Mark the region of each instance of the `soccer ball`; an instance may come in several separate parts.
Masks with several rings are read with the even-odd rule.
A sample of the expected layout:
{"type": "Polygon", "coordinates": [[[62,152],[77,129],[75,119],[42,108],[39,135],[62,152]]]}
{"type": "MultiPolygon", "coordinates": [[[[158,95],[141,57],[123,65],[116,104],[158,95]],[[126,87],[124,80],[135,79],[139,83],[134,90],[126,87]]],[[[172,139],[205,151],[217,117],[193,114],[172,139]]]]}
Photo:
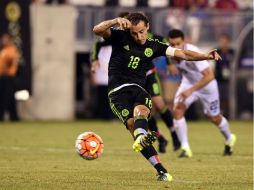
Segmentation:
{"type": "Polygon", "coordinates": [[[78,154],[83,158],[87,160],[93,160],[99,157],[100,157],[103,152],[103,148],[104,146],[101,137],[93,132],[84,132],[78,136],[75,143],[75,147],[78,154]]]}

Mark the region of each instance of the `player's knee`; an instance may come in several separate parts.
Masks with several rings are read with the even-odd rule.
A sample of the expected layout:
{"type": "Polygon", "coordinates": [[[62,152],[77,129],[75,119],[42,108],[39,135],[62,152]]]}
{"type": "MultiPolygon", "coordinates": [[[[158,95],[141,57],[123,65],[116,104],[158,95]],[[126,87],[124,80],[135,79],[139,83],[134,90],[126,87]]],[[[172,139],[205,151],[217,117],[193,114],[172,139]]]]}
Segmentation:
{"type": "Polygon", "coordinates": [[[142,105],[139,105],[135,107],[134,110],[134,118],[139,117],[143,117],[147,119],[150,113],[150,111],[146,106],[142,105]]]}
{"type": "Polygon", "coordinates": [[[133,118],[129,118],[127,121],[127,127],[130,132],[133,132],[134,123],[134,119],[133,118]]]}
{"type": "Polygon", "coordinates": [[[219,125],[220,124],[222,119],[221,115],[216,115],[218,116],[209,116],[209,120],[216,125],[219,125]]]}
{"type": "Polygon", "coordinates": [[[184,115],[185,109],[184,105],[179,104],[175,106],[174,105],[173,112],[173,117],[176,119],[181,119],[184,115]]]}

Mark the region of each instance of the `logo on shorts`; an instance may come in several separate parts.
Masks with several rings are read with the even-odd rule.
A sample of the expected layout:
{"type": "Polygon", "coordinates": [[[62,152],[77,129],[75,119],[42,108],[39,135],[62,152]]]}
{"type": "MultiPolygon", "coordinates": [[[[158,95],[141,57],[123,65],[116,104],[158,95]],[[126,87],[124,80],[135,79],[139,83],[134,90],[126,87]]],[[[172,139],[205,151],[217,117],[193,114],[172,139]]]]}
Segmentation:
{"type": "Polygon", "coordinates": [[[123,109],[121,113],[123,117],[125,117],[129,115],[129,111],[127,109],[123,109]]]}
{"type": "Polygon", "coordinates": [[[158,84],[155,83],[152,85],[154,94],[157,95],[160,93],[160,89],[158,84]]]}
{"type": "Polygon", "coordinates": [[[146,48],[144,52],[144,53],[147,57],[151,57],[153,54],[153,50],[150,48],[146,48]]]}

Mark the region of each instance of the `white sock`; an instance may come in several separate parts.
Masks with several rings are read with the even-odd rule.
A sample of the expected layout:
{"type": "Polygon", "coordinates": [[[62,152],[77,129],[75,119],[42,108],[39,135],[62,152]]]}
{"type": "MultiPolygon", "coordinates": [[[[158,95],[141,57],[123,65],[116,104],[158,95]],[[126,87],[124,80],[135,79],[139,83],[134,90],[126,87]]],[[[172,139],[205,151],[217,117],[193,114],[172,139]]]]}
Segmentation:
{"type": "Polygon", "coordinates": [[[221,123],[217,126],[220,130],[226,141],[227,142],[229,142],[231,139],[231,132],[229,126],[229,124],[226,118],[222,116],[222,118],[221,123]]]}
{"type": "Polygon", "coordinates": [[[174,124],[176,128],[176,132],[181,143],[181,148],[185,148],[189,149],[190,148],[188,140],[187,128],[187,124],[185,119],[184,117],[178,120],[174,119],[174,124]]]}

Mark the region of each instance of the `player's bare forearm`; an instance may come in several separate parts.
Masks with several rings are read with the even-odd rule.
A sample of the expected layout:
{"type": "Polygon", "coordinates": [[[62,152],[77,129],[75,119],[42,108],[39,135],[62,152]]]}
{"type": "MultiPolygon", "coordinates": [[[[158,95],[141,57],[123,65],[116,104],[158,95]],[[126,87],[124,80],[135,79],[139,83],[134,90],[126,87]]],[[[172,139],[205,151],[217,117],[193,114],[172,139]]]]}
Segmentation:
{"type": "Polygon", "coordinates": [[[199,81],[196,83],[191,87],[192,91],[195,91],[200,89],[204,87],[210,82],[214,79],[214,74],[211,68],[210,67],[206,69],[201,73],[203,74],[203,78],[199,81]]]}
{"type": "Polygon", "coordinates": [[[118,25],[122,30],[129,29],[131,27],[131,23],[128,19],[119,17],[111,20],[104,21],[95,26],[94,25],[93,32],[96,34],[105,38],[106,38],[110,37],[111,33],[111,32],[110,28],[115,25],[118,25]]]}
{"type": "Polygon", "coordinates": [[[166,51],[166,55],[169,56],[173,57],[179,60],[197,61],[206,60],[215,60],[217,61],[222,59],[218,53],[217,54],[216,49],[210,51],[206,54],[196,52],[189,50],[183,50],[174,48],[169,46],[166,51]]]}
{"type": "Polygon", "coordinates": [[[103,37],[107,38],[108,37],[111,35],[110,28],[116,24],[117,24],[117,20],[115,19],[111,19],[113,20],[107,20],[102,22],[95,26],[94,25],[93,31],[95,34],[100,36],[103,37]]]}
{"type": "Polygon", "coordinates": [[[196,52],[189,50],[178,50],[178,48],[175,52],[174,57],[177,57],[175,58],[191,61],[197,61],[206,60],[210,59],[208,55],[206,54],[204,54],[196,52]]]}

